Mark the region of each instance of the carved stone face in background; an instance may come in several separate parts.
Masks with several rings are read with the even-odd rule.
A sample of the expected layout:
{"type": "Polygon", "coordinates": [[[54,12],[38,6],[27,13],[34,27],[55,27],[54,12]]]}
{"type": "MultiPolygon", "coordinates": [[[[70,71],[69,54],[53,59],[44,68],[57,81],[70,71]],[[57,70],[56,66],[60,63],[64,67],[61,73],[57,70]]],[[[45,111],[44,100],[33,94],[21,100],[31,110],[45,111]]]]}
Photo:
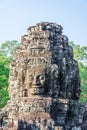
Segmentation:
{"type": "Polygon", "coordinates": [[[27,80],[28,80],[27,84],[29,91],[30,94],[37,95],[41,95],[42,93],[42,95],[46,93],[47,93],[47,87],[49,86],[46,85],[48,78],[47,77],[47,73],[45,68],[38,67],[34,67],[34,68],[28,70],[27,76],[27,80]]]}

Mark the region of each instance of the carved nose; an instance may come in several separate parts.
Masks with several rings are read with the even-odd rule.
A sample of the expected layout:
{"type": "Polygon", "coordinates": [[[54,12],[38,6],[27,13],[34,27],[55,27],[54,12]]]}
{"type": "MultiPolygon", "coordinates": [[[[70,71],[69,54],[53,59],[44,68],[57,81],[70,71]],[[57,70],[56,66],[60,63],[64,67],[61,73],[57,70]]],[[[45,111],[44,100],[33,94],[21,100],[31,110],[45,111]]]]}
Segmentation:
{"type": "Polygon", "coordinates": [[[33,85],[37,85],[41,83],[40,82],[38,78],[36,77],[34,77],[33,84],[33,85]]]}

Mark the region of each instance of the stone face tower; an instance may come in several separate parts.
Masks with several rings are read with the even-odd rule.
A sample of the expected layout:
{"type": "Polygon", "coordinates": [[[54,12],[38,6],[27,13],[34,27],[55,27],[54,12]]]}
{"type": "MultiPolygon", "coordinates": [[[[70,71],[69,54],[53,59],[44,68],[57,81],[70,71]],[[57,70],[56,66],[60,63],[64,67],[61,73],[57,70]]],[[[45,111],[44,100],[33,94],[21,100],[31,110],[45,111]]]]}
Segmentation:
{"type": "Polygon", "coordinates": [[[73,58],[73,51],[72,47],[68,45],[68,39],[64,34],[63,36],[62,31],[63,27],[55,23],[41,22],[43,23],[39,23],[35,26],[29,27],[28,30],[28,35],[24,35],[21,39],[22,43],[21,47],[16,48],[15,55],[15,59],[11,62],[10,66],[9,85],[9,93],[10,99],[7,104],[7,105],[3,110],[7,110],[8,123],[8,127],[12,119],[14,126],[10,129],[27,130],[29,129],[34,130],[61,130],[65,129],[66,130],[70,129],[72,125],[74,125],[78,123],[78,100],[80,96],[80,80],[79,76],[78,63],[73,58]]]}

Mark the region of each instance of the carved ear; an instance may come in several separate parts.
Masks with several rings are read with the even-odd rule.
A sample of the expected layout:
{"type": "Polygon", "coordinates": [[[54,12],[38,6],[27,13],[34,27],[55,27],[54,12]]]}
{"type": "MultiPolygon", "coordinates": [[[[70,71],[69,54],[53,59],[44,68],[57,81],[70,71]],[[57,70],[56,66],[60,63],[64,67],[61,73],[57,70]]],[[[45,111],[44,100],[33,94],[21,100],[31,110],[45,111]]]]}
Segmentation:
{"type": "Polygon", "coordinates": [[[52,66],[51,64],[50,72],[51,70],[51,74],[56,76],[57,74],[58,76],[58,65],[54,64],[52,66]]]}

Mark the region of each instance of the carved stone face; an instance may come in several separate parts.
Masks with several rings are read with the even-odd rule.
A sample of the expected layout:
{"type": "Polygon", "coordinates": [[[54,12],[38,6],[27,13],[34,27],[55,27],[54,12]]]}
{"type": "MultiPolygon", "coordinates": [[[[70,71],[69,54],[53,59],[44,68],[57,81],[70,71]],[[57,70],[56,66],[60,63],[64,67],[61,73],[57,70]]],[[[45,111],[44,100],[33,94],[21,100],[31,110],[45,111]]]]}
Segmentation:
{"type": "Polygon", "coordinates": [[[28,79],[27,77],[28,83],[29,93],[34,95],[38,95],[45,94],[47,89],[46,82],[47,84],[47,77],[46,70],[44,68],[34,67],[33,69],[28,71],[29,72],[28,75],[28,79]]]}

